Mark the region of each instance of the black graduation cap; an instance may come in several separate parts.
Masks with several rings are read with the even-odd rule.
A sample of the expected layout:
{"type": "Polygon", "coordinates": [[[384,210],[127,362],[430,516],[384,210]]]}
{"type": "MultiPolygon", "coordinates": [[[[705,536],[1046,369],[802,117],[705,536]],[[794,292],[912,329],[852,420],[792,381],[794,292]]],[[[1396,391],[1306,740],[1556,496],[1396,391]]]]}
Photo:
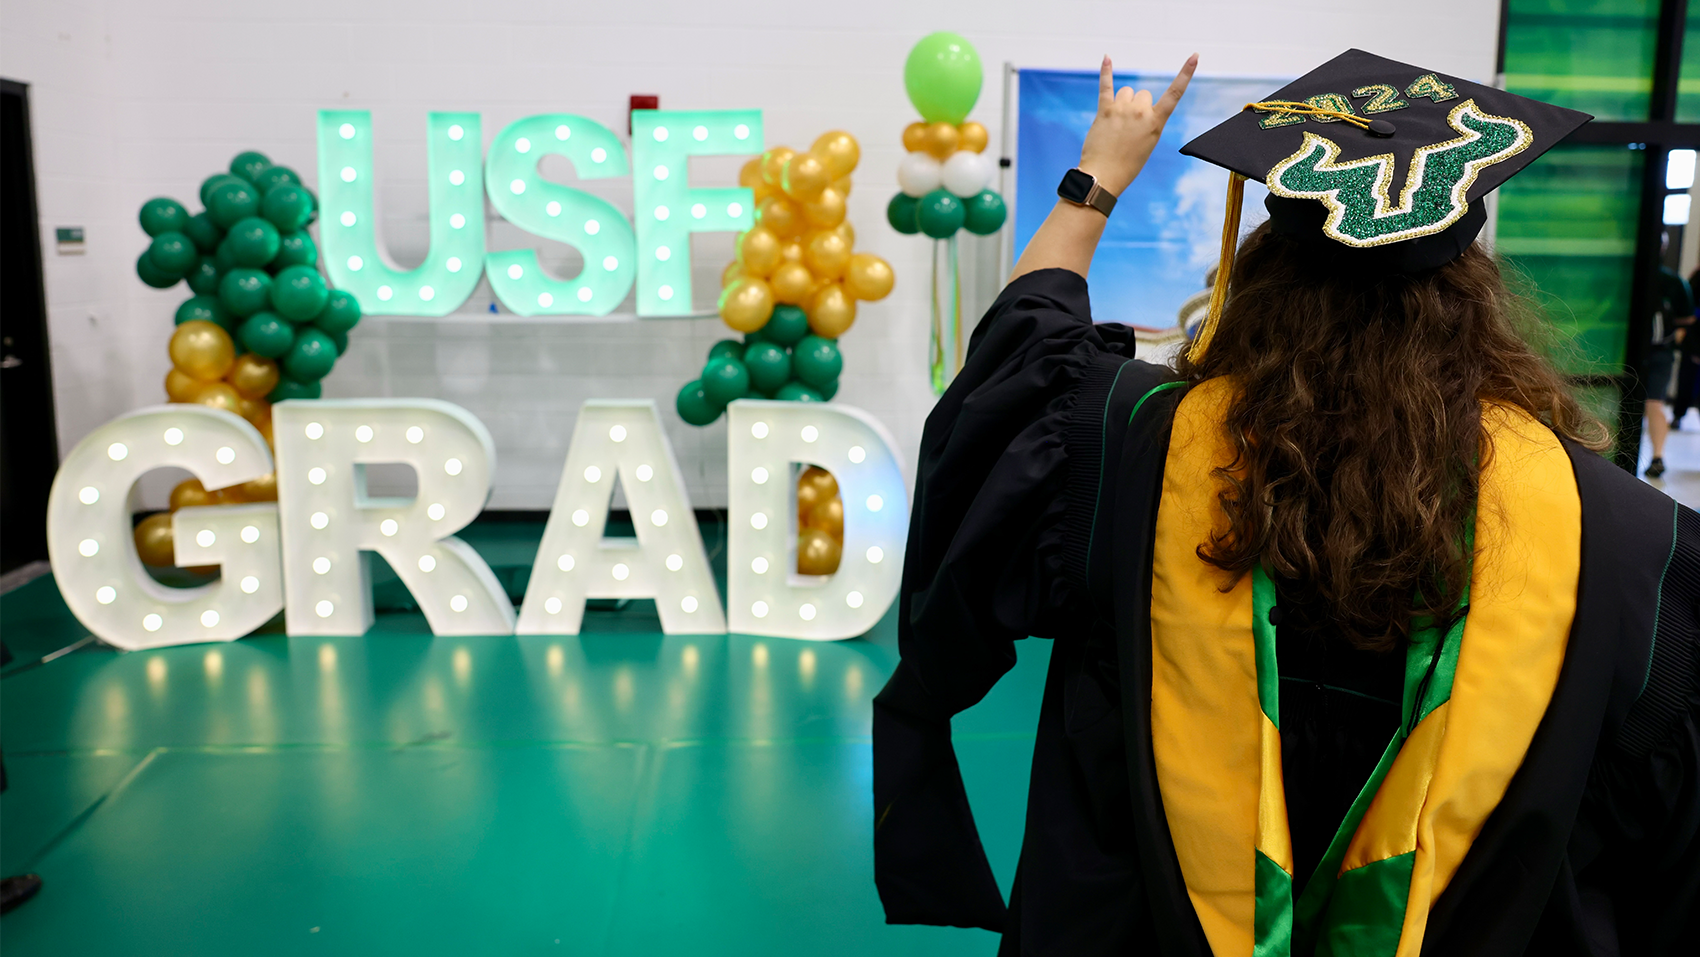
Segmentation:
{"type": "Polygon", "coordinates": [[[1180,151],[1266,184],[1272,229],[1338,251],[1353,250],[1343,260],[1366,271],[1409,273],[1435,268],[1461,255],[1485,224],[1484,197],[1593,117],[1588,115],[1353,49],[1345,52],[1191,141],[1180,151]]]}

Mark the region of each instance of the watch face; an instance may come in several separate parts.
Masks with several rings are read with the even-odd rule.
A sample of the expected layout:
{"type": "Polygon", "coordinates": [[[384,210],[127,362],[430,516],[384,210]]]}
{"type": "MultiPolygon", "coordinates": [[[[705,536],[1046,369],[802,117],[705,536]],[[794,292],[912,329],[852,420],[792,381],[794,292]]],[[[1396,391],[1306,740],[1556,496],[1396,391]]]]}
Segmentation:
{"type": "Polygon", "coordinates": [[[1094,178],[1078,169],[1070,169],[1064,176],[1058,190],[1058,194],[1063,198],[1076,203],[1085,203],[1090,190],[1095,182],[1094,178]]]}

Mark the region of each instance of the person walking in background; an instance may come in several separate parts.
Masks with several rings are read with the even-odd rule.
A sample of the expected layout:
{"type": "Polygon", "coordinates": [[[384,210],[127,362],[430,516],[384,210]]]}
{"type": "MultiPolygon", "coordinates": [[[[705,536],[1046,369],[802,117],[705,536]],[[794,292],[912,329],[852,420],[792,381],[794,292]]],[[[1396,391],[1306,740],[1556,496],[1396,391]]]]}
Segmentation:
{"type": "MultiPolygon", "coordinates": [[[[1644,412],[1652,453],[1651,459],[1643,474],[1648,478],[1660,478],[1666,471],[1663,455],[1672,421],[1669,400],[1675,388],[1679,347],[1689,326],[1694,322],[1695,306],[1689,284],[1672,270],[1661,265],[1657,285],[1658,299],[1653,319],[1651,344],[1643,377],[1646,393],[1644,412]]],[[[1661,253],[1668,244],[1668,233],[1661,240],[1661,253]]]]}
{"type": "MultiPolygon", "coordinates": [[[[1697,383],[1700,383],[1700,335],[1692,334],[1696,318],[1700,318],[1700,302],[1682,325],[1684,330],[1678,345],[1678,360],[1675,393],[1672,400],[1671,429],[1679,430],[1686,413],[1695,403],[1697,383]]],[[[1700,279],[1700,268],[1687,279],[1688,291],[1692,294],[1697,279],[1700,279]]]]}

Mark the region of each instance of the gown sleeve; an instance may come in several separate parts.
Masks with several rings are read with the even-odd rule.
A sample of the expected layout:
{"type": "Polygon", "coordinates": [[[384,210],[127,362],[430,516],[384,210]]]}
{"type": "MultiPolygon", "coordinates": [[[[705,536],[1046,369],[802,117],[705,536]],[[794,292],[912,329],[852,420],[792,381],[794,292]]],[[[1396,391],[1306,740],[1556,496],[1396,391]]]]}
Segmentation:
{"type": "Polygon", "coordinates": [[[888,921],[1004,929],[1005,907],[975,829],[950,737],[950,717],[978,702],[1015,662],[1014,641],[1030,636],[1050,637],[1083,625],[1084,594],[1065,566],[1084,567],[1084,551],[1079,496],[1069,496],[1070,477],[1090,468],[1095,482],[1103,403],[1120,367],[1133,358],[1135,342],[1127,326],[1092,324],[1085,279],[1071,271],[1052,269],[1028,274],[1010,283],[974,332],[965,367],[931,413],[924,429],[900,598],[900,664],[874,702],[875,876],[888,921]]]}

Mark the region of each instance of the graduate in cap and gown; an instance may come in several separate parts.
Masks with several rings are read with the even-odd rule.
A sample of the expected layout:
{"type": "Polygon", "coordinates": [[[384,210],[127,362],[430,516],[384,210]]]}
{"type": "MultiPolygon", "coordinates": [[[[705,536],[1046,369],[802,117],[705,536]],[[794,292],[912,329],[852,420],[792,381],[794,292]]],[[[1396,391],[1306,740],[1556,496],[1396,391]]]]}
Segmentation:
{"type": "Polygon", "coordinates": [[[1590,117],[1354,49],[1229,118],[1182,150],[1230,171],[1222,257],[1207,319],[1172,368],[1137,361],[1130,327],[1093,321],[1086,274],[1107,216],[1151,153],[1197,62],[1193,57],[1161,98],[1114,88],[1105,58],[1096,120],[1052,210],[974,334],[965,368],[931,414],[924,433],[900,603],[901,661],[874,708],[875,877],[889,922],[981,927],[1003,934],[1002,954],[1333,955],[1694,954],[1700,942],[1700,517],[1599,456],[1607,437],[1525,335],[1527,315],[1480,243],[1487,195],[1590,117]],[[977,703],[1014,663],[1016,640],[1054,641],[1037,729],[1023,847],[1007,904],[986,861],[951,745],[951,716],[977,703]],[[1268,185],[1270,220],[1240,240],[1241,187],[1248,177],[1268,185]]]}

